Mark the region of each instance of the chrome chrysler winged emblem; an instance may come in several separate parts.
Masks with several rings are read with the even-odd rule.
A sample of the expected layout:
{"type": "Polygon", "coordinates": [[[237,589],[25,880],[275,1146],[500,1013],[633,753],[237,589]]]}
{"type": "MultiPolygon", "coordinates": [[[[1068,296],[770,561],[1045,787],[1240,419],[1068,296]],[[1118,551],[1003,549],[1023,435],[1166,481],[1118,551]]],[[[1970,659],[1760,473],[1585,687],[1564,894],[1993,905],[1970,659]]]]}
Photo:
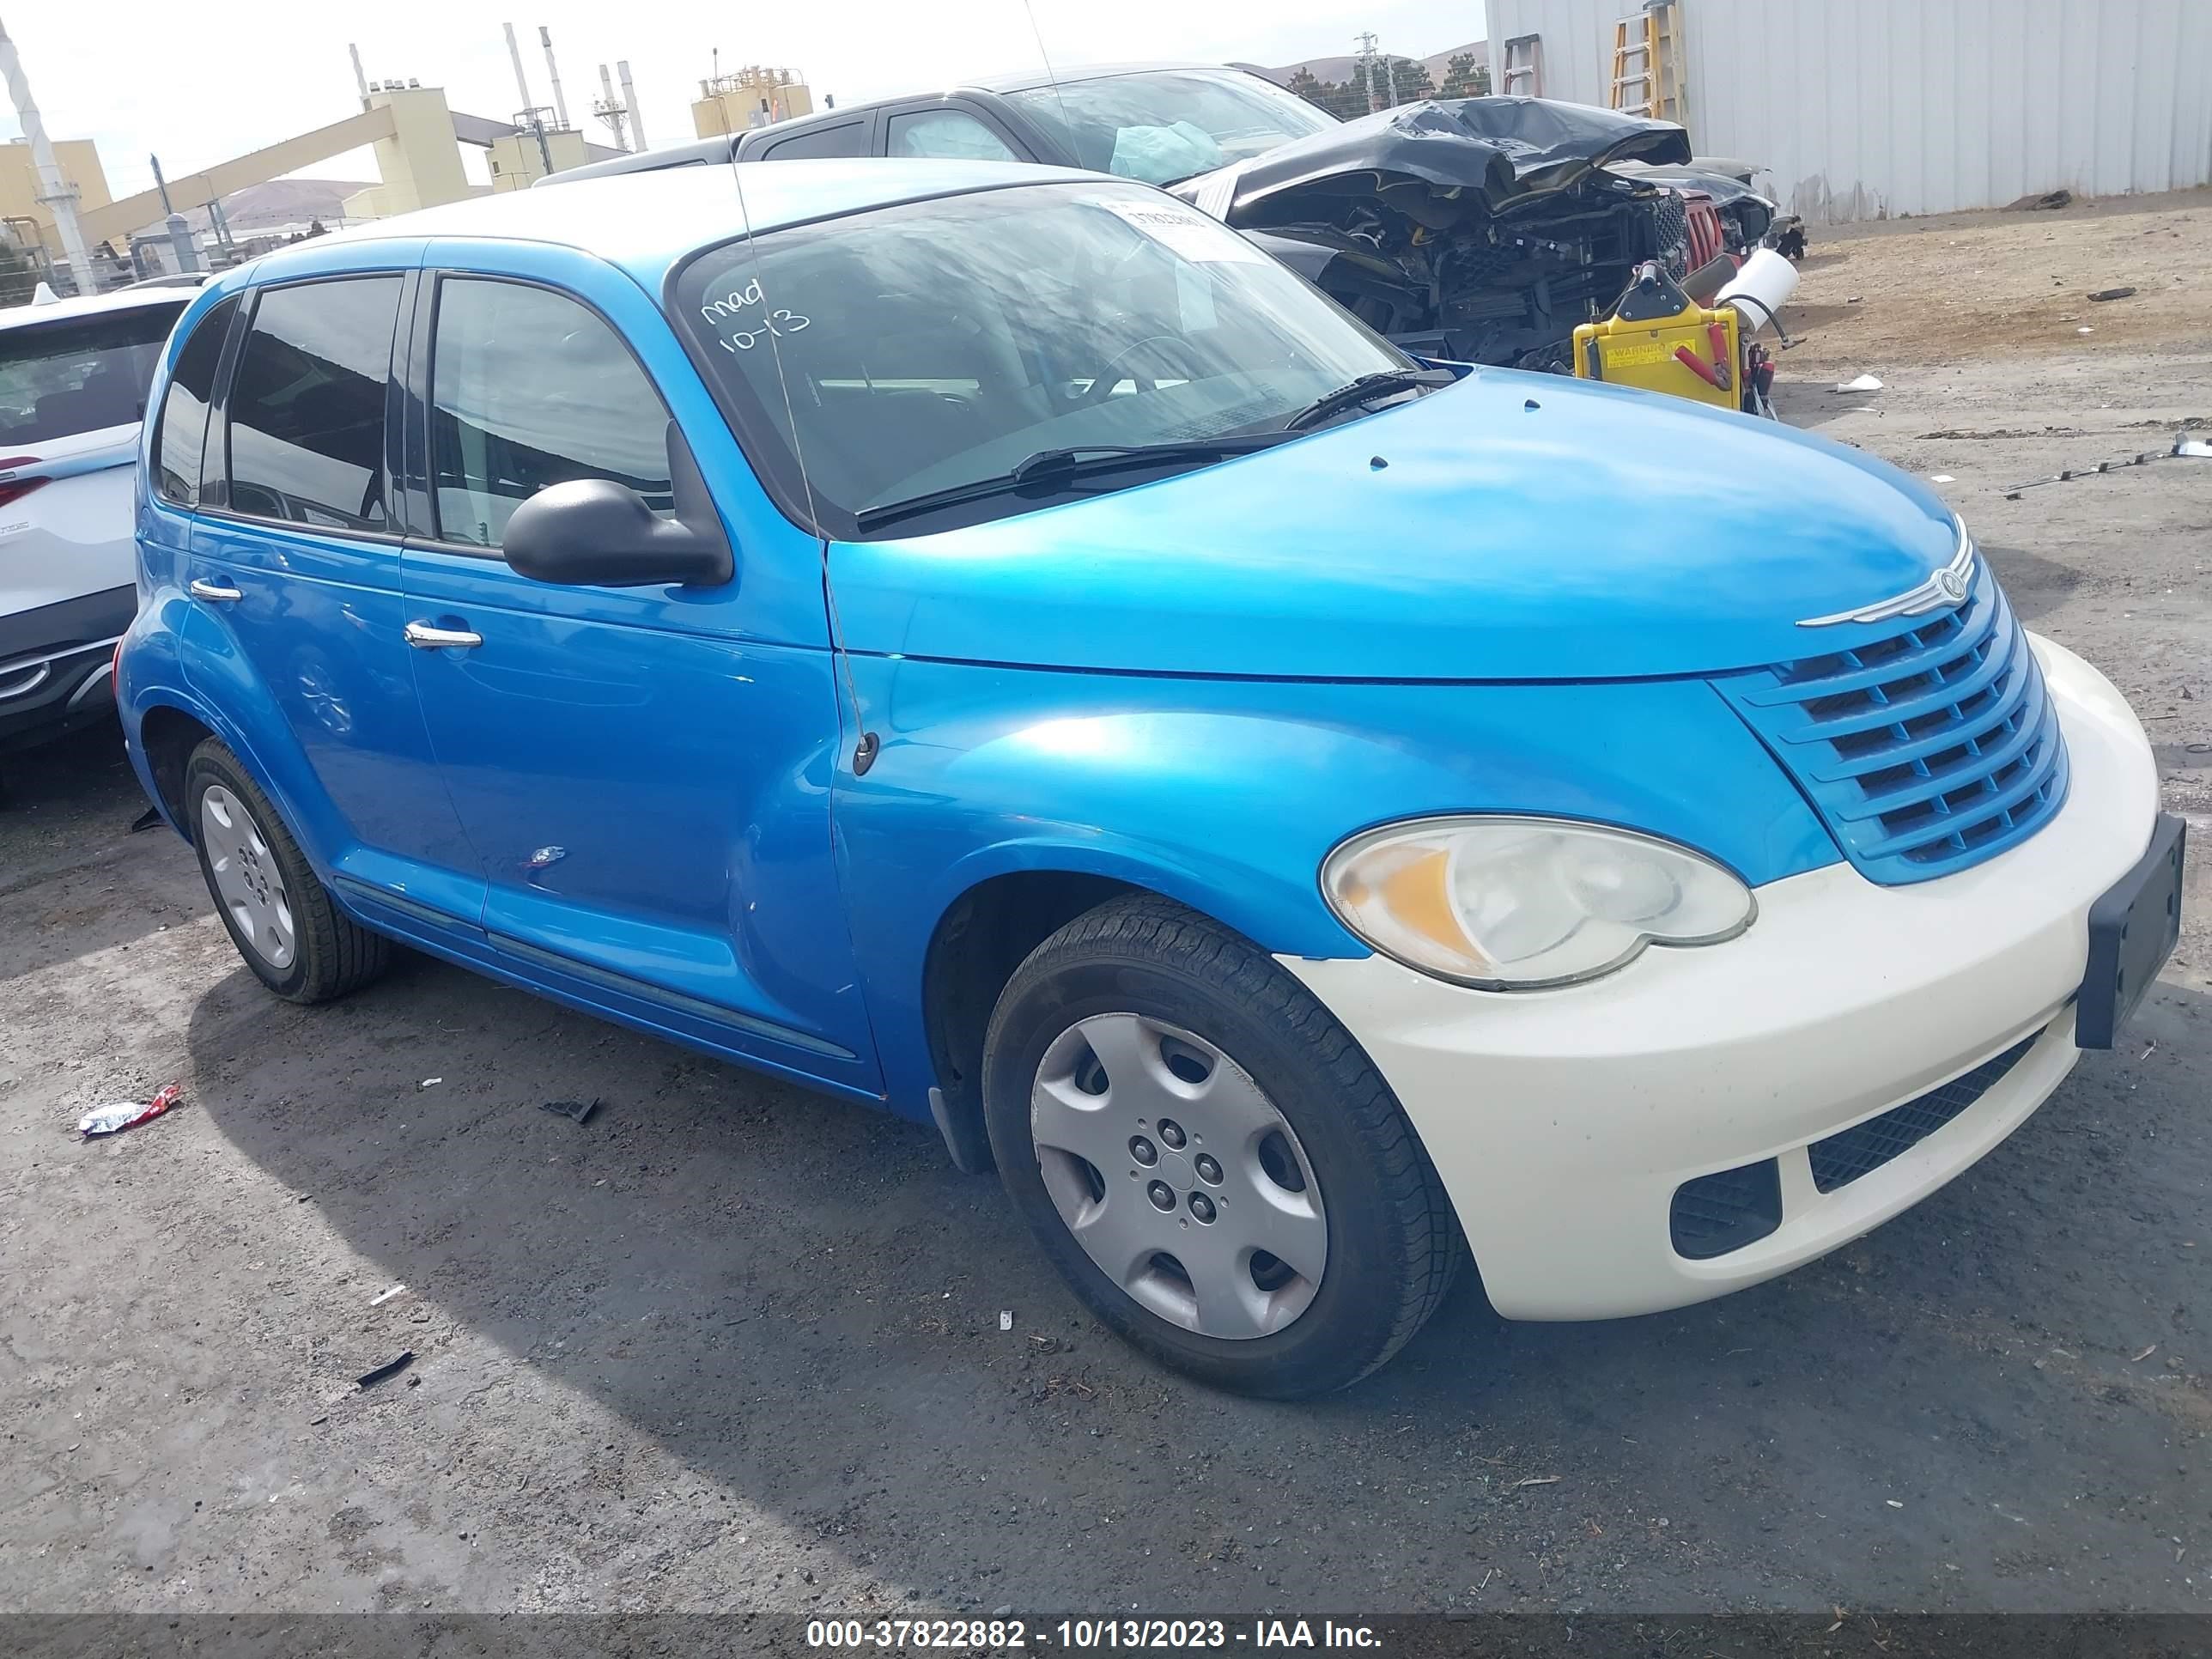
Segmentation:
{"type": "Polygon", "coordinates": [[[1952,561],[1916,586],[1893,596],[1846,611],[1799,621],[1798,627],[1813,628],[1850,623],[1872,623],[1954,607],[1964,602],[1972,589],[1976,549],[1961,525],[1957,550],[1952,561]]]}

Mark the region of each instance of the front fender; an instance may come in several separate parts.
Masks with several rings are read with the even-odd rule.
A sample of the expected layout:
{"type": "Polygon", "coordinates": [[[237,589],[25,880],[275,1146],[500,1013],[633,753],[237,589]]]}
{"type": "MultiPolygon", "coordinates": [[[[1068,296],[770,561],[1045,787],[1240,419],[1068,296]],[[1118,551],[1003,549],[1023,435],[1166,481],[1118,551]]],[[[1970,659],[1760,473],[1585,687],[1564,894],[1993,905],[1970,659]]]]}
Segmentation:
{"type": "Polygon", "coordinates": [[[1834,842],[1753,736],[1703,680],[1568,684],[1455,684],[1204,680],[1047,672],[877,658],[851,660],[860,727],[878,738],[867,773],[841,772],[835,809],[851,925],[895,1103],[908,1109],[931,1085],[921,992],[928,944],[947,908],[982,880],[1018,870],[1054,870],[1109,877],[1172,896],[1280,955],[1340,958],[1370,954],[1329,912],[1318,887],[1320,863],[1341,839],[1371,825],[1430,813],[1490,811],[1549,815],[1636,828],[1698,848],[1758,884],[1837,860],[1834,842]]]}

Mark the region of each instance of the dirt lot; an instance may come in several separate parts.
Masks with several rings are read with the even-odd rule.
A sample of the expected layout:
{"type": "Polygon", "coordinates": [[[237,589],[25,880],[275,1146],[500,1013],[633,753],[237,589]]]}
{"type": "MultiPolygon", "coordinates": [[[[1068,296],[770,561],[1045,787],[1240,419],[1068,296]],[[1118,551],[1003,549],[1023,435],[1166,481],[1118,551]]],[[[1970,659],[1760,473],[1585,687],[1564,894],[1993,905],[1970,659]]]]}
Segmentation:
{"type": "Polygon", "coordinates": [[[1990,356],[2050,356],[2057,363],[2125,348],[2202,349],[2212,327],[2212,188],[2162,195],[2078,202],[2063,210],[1950,215],[1814,231],[1789,326],[1807,343],[1784,358],[1791,375],[1835,368],[1842,380],[1873,365],[1942,365],[1970,374],[1990,356]],[[2133,295],[2102,302],[2088,295],[2131,287],[2133,295]]]}
{"type": "MultiPolygon", "coordinates": [[[[955,1175],[927,1132],[739,1073],[424,961],[345,1005],[301,1012],[262,995],[211,919],[189,853],[166,833],[126,835],[141,801],[109,738],[91,738],[14,767],[0,836],[0,1607],[66,1609],[1261,1610],[2212,1607],[2212,1299],[2206,1079],[2212,1060],[2205,841],[2180,955],[2119,1053],[2088,1056],[2055,1099],[1982,1166],[1874,1237],[1775,1285],[1686,1312],[1606,1326],[1502,1327],[1464,1290],[1392,1369],[1344,1397],[1287,1408],[1206,1395],[1152,1370],[1079,1316],[1015,1228],[993,1184],[955,1175]],[[187,1107],[113,1142],[76,1144],[77,1113],[179,1078],[187,1107]],[[583,1127],[538,1109],[547,1098],[599,1095],[607,1104],[583,1127]],[[366,1392],[353,1376],[405,1348],[413,1370],[366,1392]]],[[[2109,671],[2151,724],[2172,806],[2212,831],[2212,462],[2175,461],[2003,498],[2007,483],[2142,448],[2212,414],[2212,202],[2202,197],[1818,236],[1782,393],[1788,416],[1948,482],[2030,621],[2109,671]],[[1888,383],[1872,398],[1817,390],[1864,368],[1888,383]],[[2118,282],[2142,295],[2093,307],[2080,294],[2118,282]],[[1966,304],[1979,291],[1999,304],[1994,338],[1966,304]],[[1900,291],[1932,297],[1928,319],[1891,309],[1900,291]]]]}

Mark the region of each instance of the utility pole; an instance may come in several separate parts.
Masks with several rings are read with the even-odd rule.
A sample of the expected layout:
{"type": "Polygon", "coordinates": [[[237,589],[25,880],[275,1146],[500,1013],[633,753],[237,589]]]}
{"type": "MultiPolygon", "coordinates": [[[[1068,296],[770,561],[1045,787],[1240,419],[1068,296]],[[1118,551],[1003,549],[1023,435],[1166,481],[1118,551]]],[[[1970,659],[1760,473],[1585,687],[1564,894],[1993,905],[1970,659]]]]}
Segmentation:
{"type": "Polygon", "coordinates": [[[1358,58],[1368,112],[1371,113],[1379,107],[1376,97],[1374,80],[1375,47],[1377,37],[1372,31],[1365,31],[1353,37],[1360,49],[1358,58]]]}

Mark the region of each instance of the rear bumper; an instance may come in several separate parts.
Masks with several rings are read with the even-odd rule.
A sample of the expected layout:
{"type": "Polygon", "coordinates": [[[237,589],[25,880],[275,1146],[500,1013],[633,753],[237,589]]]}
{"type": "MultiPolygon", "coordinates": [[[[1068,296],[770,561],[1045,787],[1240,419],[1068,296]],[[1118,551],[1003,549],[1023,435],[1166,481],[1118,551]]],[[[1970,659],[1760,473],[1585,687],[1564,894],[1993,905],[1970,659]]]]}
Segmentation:
{"type": "Polygon", "coordinates": [[[126,586],[0,617],[0,747],[21,745],[59,735],[69,728],[112,714],[113,702],[110,669],[116,644],[136,616],[137,589],[126,586]]]}
{"type": "Polygon", "coordinates": [[[1925,1196],[1986,1154],[2055,1090],[2076,1059],[2072,1003],[2087,965],[2088,907],[2143,854],[2158,810],[2156,772],[2139,724],[2109,683],[2069,652],[2036,641],[2075,768],[2068,805],[2031,839],[1978,866],[1912,887],[1878,887],[1843,862],[1760,888],[1759,920],[1741,939],[1707,949],[1651,951],[1616,975],[1557,992],[1498,995],[1450,987],[1377,957],[1359,960],[1283,960],[1348,1027],[1396,1091],[1450,1194],[1495,1307],[1512,1318],[1573,1319],[1632,1315],[1693,1303],[1772,1277],[1853,1239],[1925,1196]],[[1779,1220],[1764,1237],[1705,1260],[1680,1253],[1671,1222],[1677,1190],[1697,1178],[1773,1160],[1779,1220]],[[1890,1112],[2025,1042],[2025,1049],[1966,1106],[1906,1149],[1838,1185],[1831,1147],[1816,1164],[1813,1145],[1890,1112]]]}

